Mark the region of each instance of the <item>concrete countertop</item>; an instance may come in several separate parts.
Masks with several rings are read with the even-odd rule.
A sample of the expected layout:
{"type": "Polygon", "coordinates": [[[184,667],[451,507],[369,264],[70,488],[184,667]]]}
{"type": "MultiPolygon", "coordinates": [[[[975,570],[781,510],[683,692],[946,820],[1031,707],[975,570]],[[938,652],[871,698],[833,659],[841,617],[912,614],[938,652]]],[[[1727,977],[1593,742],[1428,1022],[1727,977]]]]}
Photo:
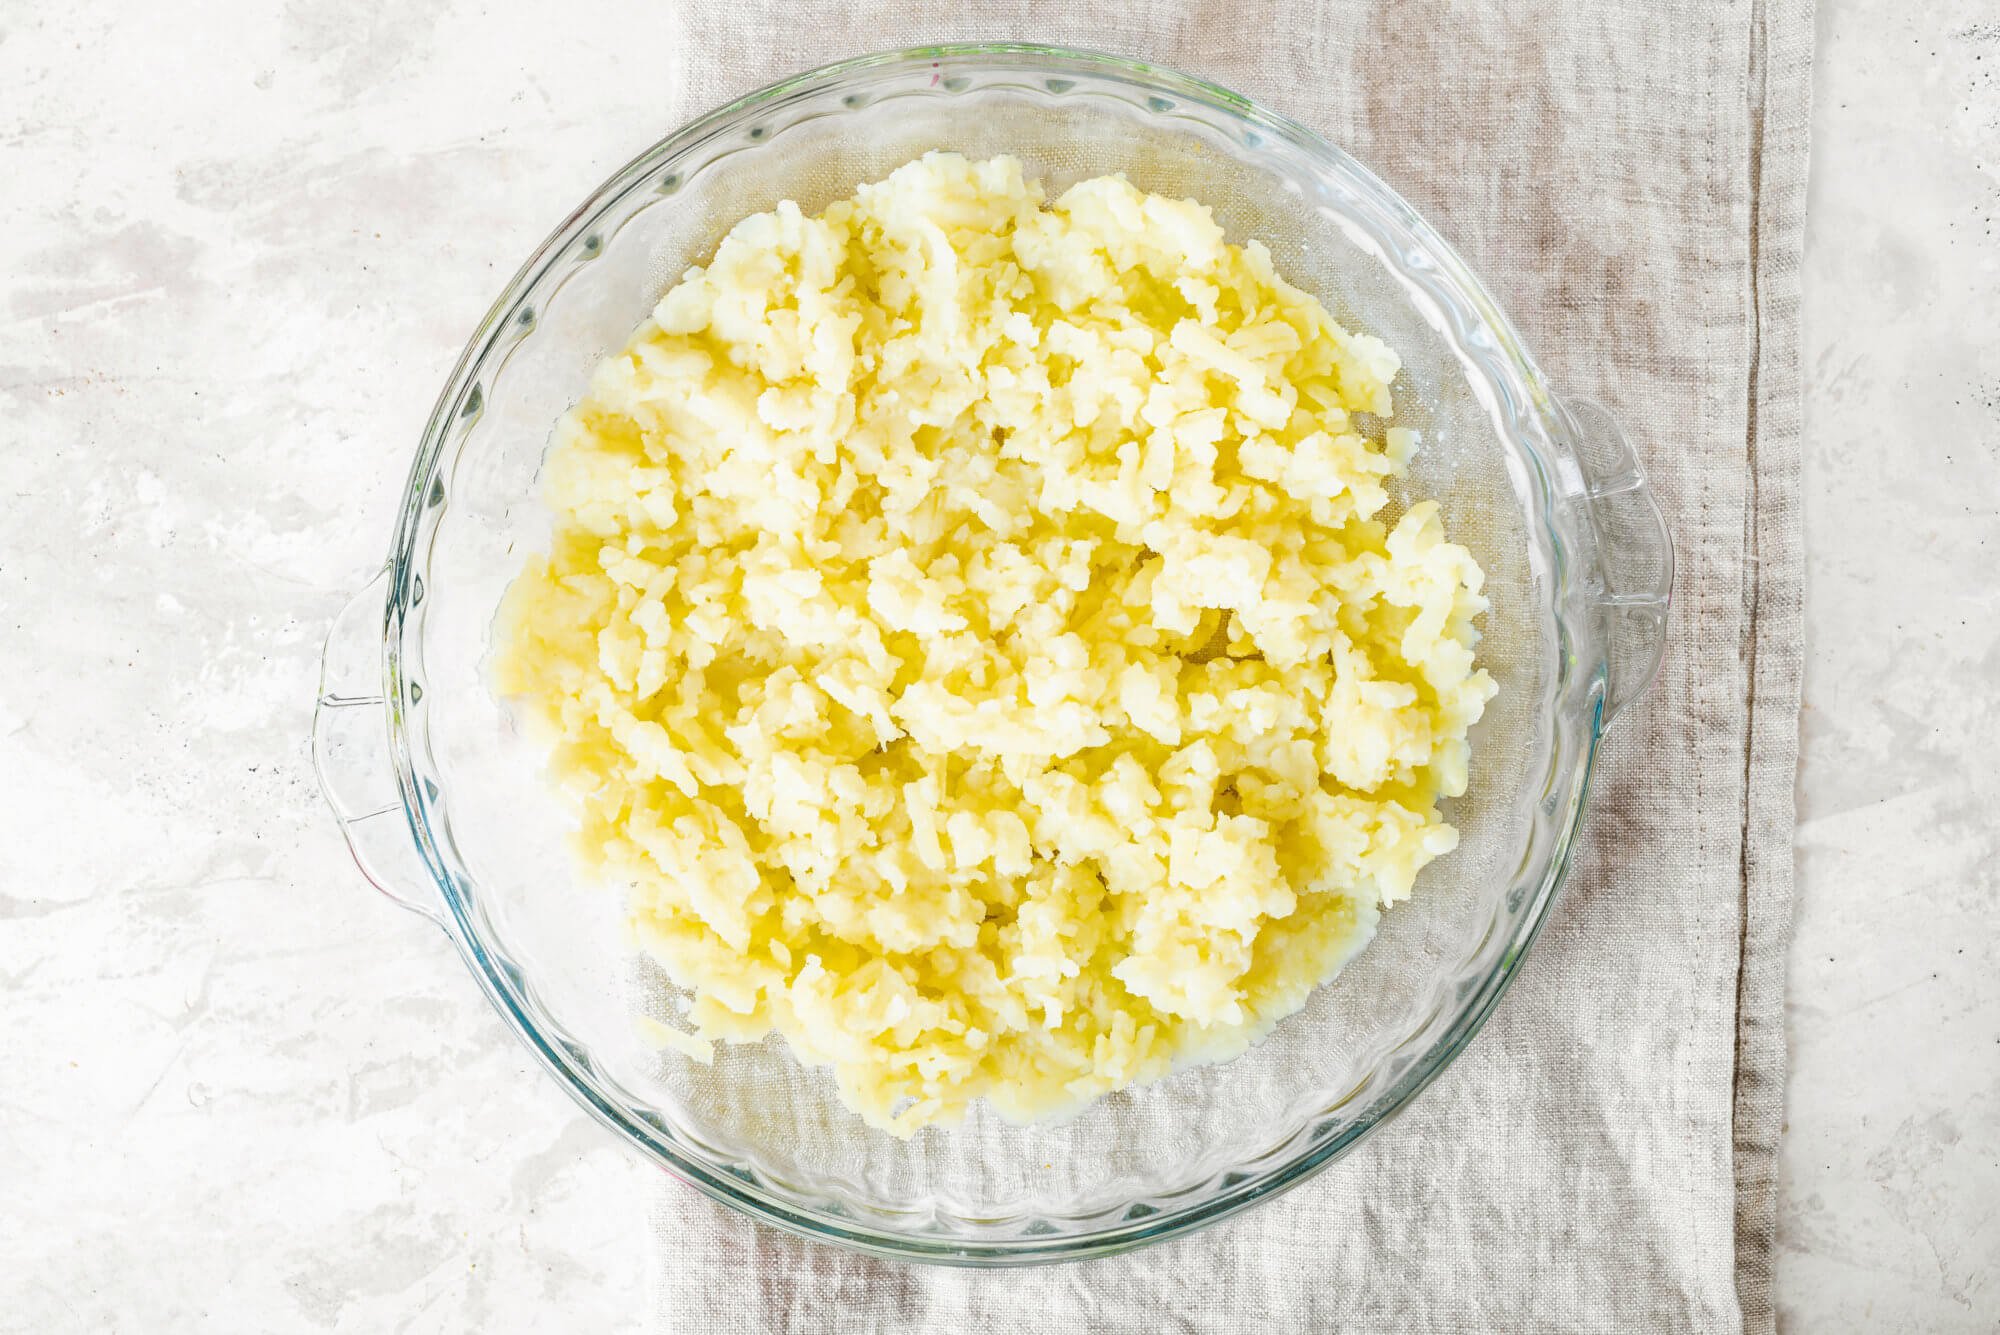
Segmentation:
{"type": "MultiPolygon", "coordinates": [[[[323,628],[378,559],[408,454],[451,354],[562,198],[580,195],[635,149],[630,89],[671,76],[672,7],[570,6],[562,43],[522,65],[532,34],[463,3],[408,22],[392,7],[219,0],[198,10],[98,2],[0,15],[0,479],[10,497],[0,519],[0,1181],[0,1329],[639,1329],[645,1309],[644,1167],[577,1111],[503,1030],[436,931],[365,890],[313,788],[304,735],[323,628]],[[333,38],[357,20],[375,25],[365,45],[333,38]]],[[[1986,1],[1822,0],[1805,289],[1808,634],[1778,1294],[1787,1329],[1992,1330],[2000,1308],[2000,573],[2000,20],[1986,1]]]]}

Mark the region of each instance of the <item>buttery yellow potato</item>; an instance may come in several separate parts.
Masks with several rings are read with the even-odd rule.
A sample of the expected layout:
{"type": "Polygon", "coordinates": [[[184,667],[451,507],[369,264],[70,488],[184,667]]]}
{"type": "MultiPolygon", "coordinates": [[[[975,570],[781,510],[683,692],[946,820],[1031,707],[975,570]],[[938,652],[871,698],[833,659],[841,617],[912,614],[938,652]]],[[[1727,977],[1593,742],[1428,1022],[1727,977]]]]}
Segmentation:
{"type": "Polygon", "coordinates": [[[1436,805],[1467,785],[1467,733],[1496,687],[1473,663],[1482,572],[1425,501],[1381,521],[1417,438],[1393,426],[1371,440],[1353,415],[1390,418],[1398,357],[1281,280],[1262,245],[1232,246],[1202,205],[1146,195],[1115,176],[1077,184],[1050,204],[1014,159],[929,154],[810,218],[790,203],[744,220],[667,295],[559,425],[544,471],[553,542],[511,585],[496,629],[495,684],[546,737],[591,876],[627,887],[639,941],[692,996],[687,1032],[659,1037],[689,1055],[779,1032],[802,1062],[831,1065],[843,1097],[869,1124],[900,1134],[957,1117],[978,1097],[1017,1120],[1055,1113],[1188,1062],[1233,1057],[1332,977],[1456,835],[1436,805]]]}

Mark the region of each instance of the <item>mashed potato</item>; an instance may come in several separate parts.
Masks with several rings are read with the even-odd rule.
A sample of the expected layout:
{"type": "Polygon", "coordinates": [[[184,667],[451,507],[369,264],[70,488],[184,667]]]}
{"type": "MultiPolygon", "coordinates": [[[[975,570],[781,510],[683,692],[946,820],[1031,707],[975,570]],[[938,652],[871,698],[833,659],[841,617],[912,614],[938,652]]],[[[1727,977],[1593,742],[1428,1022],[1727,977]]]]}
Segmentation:
{"type": "Polygon", "coordinates": [[[1236,1055],[1334,974],[1456,835],[1435,805],[1467,784],[1467,732],[1496,688],[1473,664],[1482,572],[1425,502],[1381,521],[1416,438],[1396,427],[1371,440],[1354,414],[1388,418],[1398,357],[1277,277],[1261,245],[1232,246],[1202,205],[1145,195],[1118,177],[1082,182],[1048,205],[1018,161],[930,154],[809,219],[792,203],[745,220],[671,291],[560,424],[545,469],[555,537],[511,587],[500,621],[496,685],[545,730],[593,875],[624,885],[642,945],[693,995],[681,1052],[780,1033],[803,1062],[831,1065],[843,1096],[869,1123],[903,1135],[985,1098],[1011,1118],[1045,1116],[1191,1061],[1236,1055]]]}

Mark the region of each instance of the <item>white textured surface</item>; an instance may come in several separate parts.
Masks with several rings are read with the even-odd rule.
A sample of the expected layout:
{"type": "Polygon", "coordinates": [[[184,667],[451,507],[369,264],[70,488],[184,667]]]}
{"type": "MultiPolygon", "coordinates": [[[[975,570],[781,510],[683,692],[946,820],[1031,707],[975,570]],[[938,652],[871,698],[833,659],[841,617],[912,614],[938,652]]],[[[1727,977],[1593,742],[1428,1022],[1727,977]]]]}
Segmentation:
{"type": "MultiPolygon", "coordinates": [[[[0,7],[0,826],[0,1329],[619,1329],[644,1310],[643,1170],[530,1068],[436,932],[364,889],[312,790],[305,745],[320,630],[381,554],[407,453],[462,337],[555,215],[664,128],[649,90],[675,77],[672,9],[603,4],[501,22],[464,0],[423,14],[384,4],[142,6],[0,7]]],[[[1952,0],[1915,19],[1890,0],[1824,0],[1806,286],[1809,633],[1780,1301],[1791,1329],[1991,1330],[2000,1308],[2000,954],[1992,905],[2000,880],[2000,300],[2000,24],[1983,0],[1952,0]]]]}
{"type": "Polygon", "coordinates": [[[1781,1167],[1779,1290],[1781,1324],[1793,1330],[1991,1331],[2000,1328],[2000,760],[2000,11],[1988,0],[1906,6],[1896,0],[1822,0],[1804,290],[1808,659],[1803,703],[1797,887],[1789,998],[1791,1073],[1781,1167]]]}

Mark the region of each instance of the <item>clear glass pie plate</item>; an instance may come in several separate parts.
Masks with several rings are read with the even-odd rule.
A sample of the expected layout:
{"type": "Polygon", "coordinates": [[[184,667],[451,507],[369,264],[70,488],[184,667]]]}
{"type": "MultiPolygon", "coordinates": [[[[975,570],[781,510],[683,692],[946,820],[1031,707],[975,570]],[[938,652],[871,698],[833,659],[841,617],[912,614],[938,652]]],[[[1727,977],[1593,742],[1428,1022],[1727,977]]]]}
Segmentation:
{"type": "Polygon", "coordinates": [[[1307,130],[1199,79],[1098,54],[1013,45],[935,47],[850,60],[764,89],[672,133],[577,207],[521,270],[473,335],[422,436],[385,567],[331,628],[313,744],[322,782],[364,873],[388,895],[439,923],[506,1021],[580,1104],[666,1169],[746,1214],[815,1238],[915,1260],[998,1265],[1093,1255],[1179,1234],[1271,1197],[1330,1164],[1417,1096],[1489,1016],[1547,913],[1577,836],[1598,735],[1657,667],[1671,582],[1671,543],[1620,429],[1601,409],[1553,393],[1506,318],[1453,250],[1373,174],[1307,130]],[[633,1016],[672,999],[624,933],[621,893],[577,881],[537,755],[485,682],[490,630],[502,592],[547,531],[537,477],[553,425],[667,287],[738,219],[789,197],[810,212],[932,148],[1018,156],[1051,187],[1117,171],[1148,191],[1207,202],[1235,241],[1262,240],[1287,278],[1402,354],[1397,420],[1423,432],[1407,495],[1439,499],[1449,535],[1472,549],[1488,575],[1481,659],[1502,689],[1474,734],[1471,790],[1445,811],[1464,836],[1341,975],[1246,1055],[1103,1099],[1065,1121],[1018,1127],[978,1107],[965,1124],[898,1140],[868,1128],[838,1103],[830,1073],[800,1067],[778,1043],[720,1048],[711,1067],[650,1045],[633,1016]]]}

